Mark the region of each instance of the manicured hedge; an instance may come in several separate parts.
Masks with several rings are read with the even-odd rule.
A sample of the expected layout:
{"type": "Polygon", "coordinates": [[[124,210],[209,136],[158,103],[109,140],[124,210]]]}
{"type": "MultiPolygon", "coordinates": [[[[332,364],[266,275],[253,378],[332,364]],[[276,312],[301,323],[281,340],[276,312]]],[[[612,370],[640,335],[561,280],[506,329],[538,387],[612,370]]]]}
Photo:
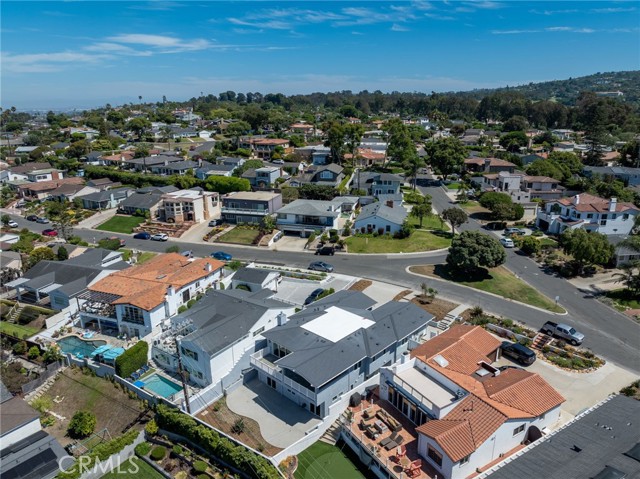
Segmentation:
{"type": "Polygon", "coordinates": [[[116,359],[116,374],[122,378],[126,378],[146,364],[148,360],[148,344],[144,341],[139,341],[132,347],[128,349],[116,359]]]}
{"type": "Polygon", "coordinates": [[[183,436],[201,447],[210,454],[245,473],[250,477],[257,479],[279,479],[280,475],[274,466],[266,459],[239,445],[235,444],[226,437],[221,437],[216,431],[198,423],[191,417],[177,410],[161,405],[157,409],[156,420],[160,428],[183,436]]]}

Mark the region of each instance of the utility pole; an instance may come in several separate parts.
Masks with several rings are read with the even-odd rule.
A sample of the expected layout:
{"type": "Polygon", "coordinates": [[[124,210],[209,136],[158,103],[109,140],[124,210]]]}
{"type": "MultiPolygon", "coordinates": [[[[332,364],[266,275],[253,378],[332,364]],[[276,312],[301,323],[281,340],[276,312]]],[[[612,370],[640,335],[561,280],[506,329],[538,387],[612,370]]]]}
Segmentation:
{"type": "Polygon", "coordinates": [[[180,375],[182,385],[184,393],[187,412],[189,414],[191,414],[186,378],[187,372],[183,369],[180,351],[178,342],[177,338],[174,338],[176,347],[176,351],[178,359],[178,371],[180,375]]]}

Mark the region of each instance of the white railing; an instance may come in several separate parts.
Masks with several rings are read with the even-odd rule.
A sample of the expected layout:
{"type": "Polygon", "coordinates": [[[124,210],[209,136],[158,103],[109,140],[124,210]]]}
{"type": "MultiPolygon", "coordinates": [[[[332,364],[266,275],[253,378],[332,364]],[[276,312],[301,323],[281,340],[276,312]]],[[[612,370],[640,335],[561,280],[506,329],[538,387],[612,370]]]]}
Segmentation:
{"type": "Polygon", "coordinates": [[[220,210],[224,213],[249,214],[266,215],[271,213],[267,210],[262,210],[247,208],[236,208],[226,207],[223,206],[220,210]]]}
{"type": "Polygon", "coordinates": [[[433,402],[429,400],[422,394],[414,388],[399,377],[398,376],[394,376],[393,382],[399,386],[403,389],[414,399],[419,402],[430,411],[435,415],[439,415],[440,409],[433,402]]]}
{"type": "Polygon", "coordinates": [[[250,364],[263,371],[273,378],[279,381],[286,386],[315,402],[317,399],[316,393],[294,381],[284,375],[277,366],[263,358],[263,349],[251,355],[250,360],[250,364]]]}

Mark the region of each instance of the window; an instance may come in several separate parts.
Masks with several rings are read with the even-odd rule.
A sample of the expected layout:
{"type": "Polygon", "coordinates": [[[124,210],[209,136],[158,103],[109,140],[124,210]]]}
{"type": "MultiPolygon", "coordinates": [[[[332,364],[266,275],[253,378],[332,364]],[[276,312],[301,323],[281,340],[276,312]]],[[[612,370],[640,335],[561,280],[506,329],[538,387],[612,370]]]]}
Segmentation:
{"type": "Polygon", "coordinates": [[[189,301],[190,299],[190,292],[187,288],[187,290],[183,291],[182,296],[182,302],[184,303],[189,301]]]}
{"type": "Polygon", "coordinates": [[[353,367],[353,371],[355,371],[361,368],[362,364],[362,361],[360,361],[356,363],[353,367]]]}
{"type": "Polygon", "coordinates": [[[430,445],[429,444],[427,454],[430,459],[436,464],[439,466],[442,466],[442,454],[441,454],[430,445]]]}
{"type": "Polygon", "coordinates": [[[276,381],[273,379],[269,377],[267,377],[267,385],[272,388],[275,389],[276,389],[276,381]]]}
{"type": "Polygon", "coordinates": [[[628,213],[624,213],[622,216],[623,221],[624,220],[628,220],[629,216],[629,214],[628,213]]]}
{"type": "Polygon", "coordinates": [[[139,308],[125,304],[122,319],[122,321],[139,324],[144,324],[144,317],[142,312],[139,308]]]}
{"type": "Polygon", "coordinates": [[[198,353],[190,350],[183,347],[181,347],[181,351],[184,356],[194,359],[196,361],[198,361],[198,353]]]}
{"type": "Polygon", "coordinates": [[[200,287],[200,283],[199,281],[195,283],[195,288],[199,288],[200,287]]]}
{"type": "Polygon", "coordinates": [[[459,461],[459,465],[461,466],[468,463],[470,458],[470,455],[468,455],[464,457],[459,461]]]}
{"type": "Polygon", "coordinates": [[[265,327],[264,326],[254,331],[253,334],[254,337],[262,333],[265,329],[265,327]]]}
{"type": "Polygon", "coordinates": [[[515,436],[523,432],[525,428],[525,425],[523,424],[514,429],[513,436],[515,436]]]}
{"type": "Polygon", "coordinates": [[[391,227],[390,225],[386,225],[386,232],[390,232],[391,231],[391,227]]]}

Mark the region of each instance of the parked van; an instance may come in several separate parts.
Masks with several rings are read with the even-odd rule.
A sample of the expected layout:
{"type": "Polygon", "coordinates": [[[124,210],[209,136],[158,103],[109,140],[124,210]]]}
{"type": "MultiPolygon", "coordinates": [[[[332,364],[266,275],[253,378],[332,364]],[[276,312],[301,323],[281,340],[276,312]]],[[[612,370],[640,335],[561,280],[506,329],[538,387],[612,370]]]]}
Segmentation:
{"type": "Polygon", "coordinates": [[[506,341],[501,344],[502,355],[506,357],[510,358],[524,365],[531,365],[536,360],[536,356],[534,351],[527,347],[518,343],[513,343],[506,341]]]}

